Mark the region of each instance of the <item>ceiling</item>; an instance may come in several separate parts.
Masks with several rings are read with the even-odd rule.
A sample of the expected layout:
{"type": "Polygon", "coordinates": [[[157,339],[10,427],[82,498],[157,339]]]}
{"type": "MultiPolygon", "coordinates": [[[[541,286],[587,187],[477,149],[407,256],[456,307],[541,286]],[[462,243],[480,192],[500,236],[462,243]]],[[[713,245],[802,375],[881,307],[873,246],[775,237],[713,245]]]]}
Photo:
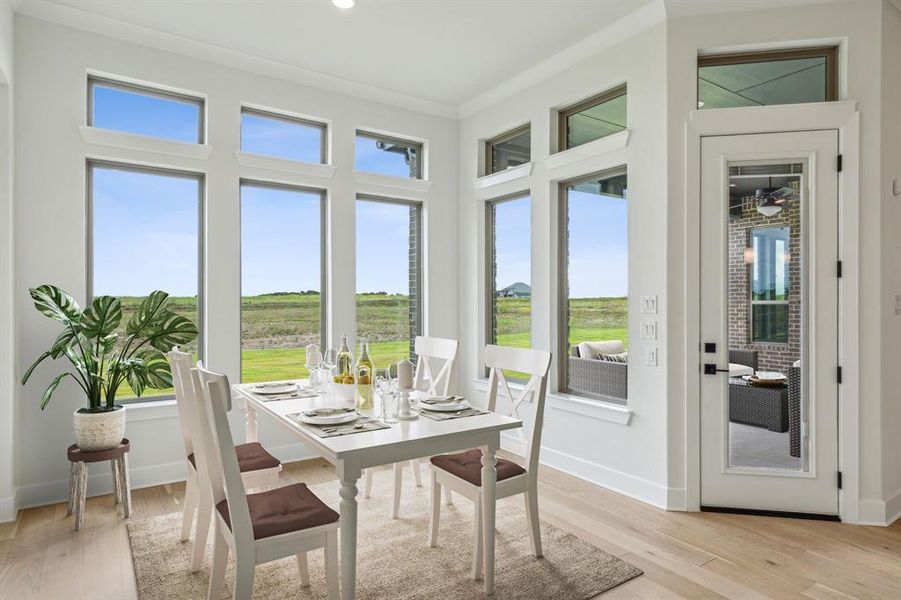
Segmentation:
{"type": "Polygon", "coordinates": [[[218,2],[207,0],[54,0],[55,4],[236,51],[447,106],[458,106],[540,61],[554,55],[647,4],[651,0],[359,0],[351,10],[339,10],[328,0],[269,0],[218,2]]]}

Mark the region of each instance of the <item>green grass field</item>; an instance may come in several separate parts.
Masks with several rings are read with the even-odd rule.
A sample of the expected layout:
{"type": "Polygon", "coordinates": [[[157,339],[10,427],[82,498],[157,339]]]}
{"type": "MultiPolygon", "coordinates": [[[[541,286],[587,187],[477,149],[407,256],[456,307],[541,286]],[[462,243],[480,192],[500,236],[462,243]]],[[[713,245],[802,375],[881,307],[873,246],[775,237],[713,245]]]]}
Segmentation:
{"type": "MultiPolygon", "coordinates": [[[[306,377],[305,346],[311,343],[320,343],[320,296],[315,293],[281,293],[242,298],[242,382],[253,382],[306,377]]],[[[406,295],[361,294],[357,296],[358,336],[369,339],[373,361],[380,367],[409,356],[408,327],[409,301],[406,295]]],[[[620,339],[628,346],[626,330],[626,298],[592,298],[570,300],[570,346],[583,341],[620,339]]],[[[530,347],[531,304],[529,299],[499,298],[497,302],[498,312],[498,344],[519,347],[530,347]]],[[[196,321],[196,300],[192,298],[171,298],[173,309],[196,321]]],[[[139,298],[123,298],[123,324],[140,302],[139,298]]],[[[133,397],[131,390],[123,386],[117,395],[122,398],[133,397]]],[[[145,396],[168,394],[171,390],[146,390],[145,396]]],[[[197,351],[194,343],[187,351],[197,351]]]]}

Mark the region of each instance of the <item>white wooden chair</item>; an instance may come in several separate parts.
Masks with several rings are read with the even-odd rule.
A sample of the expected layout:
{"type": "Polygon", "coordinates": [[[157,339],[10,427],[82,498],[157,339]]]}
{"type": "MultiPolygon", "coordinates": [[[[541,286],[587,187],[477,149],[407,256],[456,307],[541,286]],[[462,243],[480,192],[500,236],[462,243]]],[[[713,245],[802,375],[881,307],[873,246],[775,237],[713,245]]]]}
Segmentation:
{"type": "MultiPolygon", "coordinates": [[[[204,448],[196,442],[200,424],[200,400],[196,392],[190,371],[193,366],[192,356],[175,348],[166,355],[171,367],[179,417],[185,449],[187,471],[184,510],[181,533],[181,541],[188,541],[196,517],[196,525],[192,552],[191,571],[196,572],[201,569],[213,510],[213,504],[206,478],[208,459],[204,454],[204,448]]],[[[279,485],[280,461],[267,452],[258,442],[235,445],[235,451],[244,484],[249,488],[266,489],[279,485]]],[[[230,398],[224,410],[230,410],[230,398]]]]}
{"type": "MultiPolygon", "coordinates": [[[[525,467],[498,457],[496,467],[497,472],[496,499],[523,494],[533,552],[536,557],[542,556],[537,491],[540,443],[547,383],[546,379],[552,354],[544,351],[487,345],[485,350],[486,364],[490,371],[487,409],[496,412],[499,387],[510,406],[506,413],[517,418],[522,418],[519,411],[524,402],[532,405],[531,431],[528,435],[523,428],[518,429],[525,456],[525,467]],[[510,370],[530,375],[530,379],[524,388],[516,395],[512,392],[502,370],[510,370]]],[[[459,453],[431,457],[432,508],[429,545],[434,548],[437,543],[440,514],[441,486],[452,490],[473,501],[475,507],[474,544],[472,577],[477,580],[482,576],[481,449],[474,449],[459,453]]]]}
{"type": "Polygon", "coordinates": [[[247,494],[240,472],[225,408],[229,401],[230,389],[227,377],[206,370],[199,366],[191,371],[201,402],[201,442],[204,446],[208,460],[210,487],[216,509],[214,525],[214,546],[208,600],[220,600],[229,553],[235,555],[235,581],[233,599],[239,600],[251,599],[256,565],[295,555],[302,585],[308,586],[310,582],[307,558],[307,551],[324,548],[328,600],[338,600],[338,540],[339,514],[325,504],[303,482],[253,494],[247,494]]]}
{"type": "MultiPolygon", "coordinates": [[[[458,341],[444,338],[417,336],[414,345],[415,352],[418,357],[414,382],[414,389],[435,396],[443,396],[448,394],[455,372],[458,341]],[[437,372],[432,370],[437,367],[437,372]]],[[[394,481],[392,519],[398,519],[399,513],[404,463],[393,463],[394,481]]],[[[422,483],[419,460],[408,461],[413,473],[416,486],[422,488],[422,483]]],[[[370,498],[373,478],[373,469],[367,469],[364,498],[370,498]]],[[[449,490],[446,495],[448,506],[453,502],[449,490]]]]}

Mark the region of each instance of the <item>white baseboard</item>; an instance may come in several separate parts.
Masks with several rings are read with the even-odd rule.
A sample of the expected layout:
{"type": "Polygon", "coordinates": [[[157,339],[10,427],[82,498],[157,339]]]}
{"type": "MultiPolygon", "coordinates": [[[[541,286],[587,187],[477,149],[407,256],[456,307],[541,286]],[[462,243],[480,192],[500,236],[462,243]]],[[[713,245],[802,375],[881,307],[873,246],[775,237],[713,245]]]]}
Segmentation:
{"type": "Polygon", "coordinates": [[[864,525],[885,526],[889,526],[901,517],[901,488],[890,495],[889,499],[885,501],[877,500],[861,500],[859,504],[859,519],[858,524],[864,525]]]}
{"type": "Polygon", "coordinates": [[[6,497],[0,498],[0,523],[3,523],[15,521],[18,513],[17,496],[17,489],[14,488],[12,494],[6,497]]]}
{"type": "MultiPolygon", "coordinates": [[[[68,481],[63,479],[54,481],[19,486],[14,504],[11,505],[12,516],[9,520],[14,520],[16,510],[66,501],[68,492],[68,481]]],[[[185,477],[185,461],[176,461],[130,469],[132,490],[152,486],[184,481],[185,477]]],[[[87,497],[109,494],[112,492],[112,481],[109,466],[104,463],[89,468],[88,487],[87,497]]],[[[312,458],[315,455],[301,444],[291,444],[283,446],[266,448],[285,463],[312,458]]],[[[6,499],[0,499],[0,522],[4,522],[6,515],[6,499]]]]}

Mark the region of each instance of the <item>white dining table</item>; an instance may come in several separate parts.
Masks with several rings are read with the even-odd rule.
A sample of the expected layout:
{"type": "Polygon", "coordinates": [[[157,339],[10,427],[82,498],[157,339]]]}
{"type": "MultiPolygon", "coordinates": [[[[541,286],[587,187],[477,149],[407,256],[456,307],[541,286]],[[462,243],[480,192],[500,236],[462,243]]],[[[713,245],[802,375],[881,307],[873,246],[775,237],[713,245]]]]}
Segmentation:
{"type": "MultiPolygon", "coordinates": [[[[339,406],[337,402],[324,395],[314,397],[270,400],[251,391],[253,384],[237,384],[232,387],[235,395],[243,399],[245,408],[246,442],[258,441],[258,414],[268,415],[284,427],[304,444],[334,465],[340,481],[340,544],[341,592],[344,600],[355,598],[356,580],[357,519],[357,483],[363,469],[439,454],[477,448],[482,448],[482,495],[484,590],[486,594],[494,593],[495,547],[496,453],[500,446],[500,432],[521,427],[521,420],[492,412],[481,415],[438,421],[424,417],[392,424],[390,428],[323,438],[301,426],[287,415],[315,408],[339,406]]],[[[298,385],[305,386],[307,380],[297,380],[298,385]]]]}

